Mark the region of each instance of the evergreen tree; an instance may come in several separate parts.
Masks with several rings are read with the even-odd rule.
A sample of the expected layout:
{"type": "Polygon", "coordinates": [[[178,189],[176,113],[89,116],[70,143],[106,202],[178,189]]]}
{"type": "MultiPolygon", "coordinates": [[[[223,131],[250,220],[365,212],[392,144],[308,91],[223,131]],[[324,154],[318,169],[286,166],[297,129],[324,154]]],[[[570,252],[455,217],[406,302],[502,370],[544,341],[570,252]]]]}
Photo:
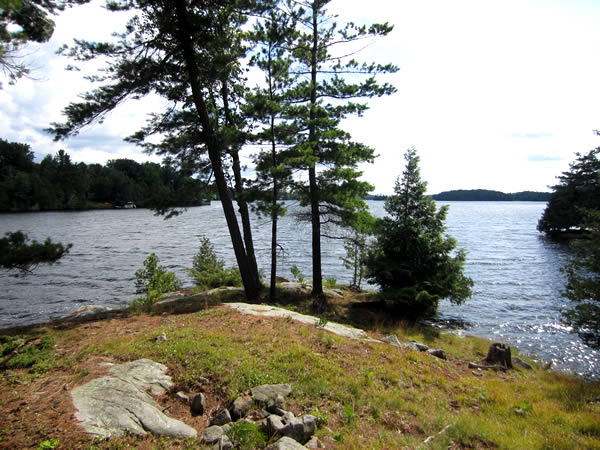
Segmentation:
{"type": "Polygon", "coordinates": [[[292,173],[285,160],[290,156],[289,148],[297,131],[289,120],[289,92],[295,78],[289,74],[292,61],[290,51],[295,34],[295,18],[290,14],[277,10],[271,10],[265,22],[257,22],[249,39],[257,45],[257,50],[249,62],[261,70],[265,77],[263,84],[256,87],[247,97],[247,115],[257,122],[257,131],[251,136],[252,141],[267,148],[255,156],[256,179],[252,185],[252,198],[256,211],[271,218],[271,255],[270,298],[272,302],[276,300],[277,253],[278,247],[278,218],[286,213],[284,205],[279,199],[281,191],[290,186],[292,173]]]}
{"type": "Polygon", "coordinates": [[[11,82],[29,73],[29,69],[18,55],[19,49],[28,42],[35,42],[40,43],[47,42],[53,34],[55,24],[49,17],[68,7],[89,2],[91,0],[64,0],[60,1],[44,0],[0,0],[0,68],[11,82]]]}
{"type": "Polygon", "coordinates": [[[600,146],[584,155],[577,153],[575,162],[570,164],[569,170],[564,172],[559,178],[559,183],[552,187],[553,191],[547,206],[537,226],[537,230],[559,237],[562,233],[582,231],[581,225],[584,220],[583,210],[588,209],[596,210],[600,209],[600,183],[598,179],[598,174],[600,170],[600,146]]]}
{"type": "Polygon", "coordinates": [[[321,246],[322,224],[347,226],[357,212],[367,210],[363,199],[372,188],[369,184],[360,180],[361,173],[357,168],[360,163],[374,161],[374,150],[352,140],[350,134],[340,128],[341,120],[351,115],[360,115],[368,108],[363,99],[391,94],[396,90],[387,83],[379,85],[374,77],[378,74],[394,72],[398,69],[394,65],[361,64],[351,57],[355,48],[352,44],[362,40],[387,35],[393,28],[387,24],[374,24],[368,27],[350,23],[339,29],[332,17],[327,14],[326,7],[330,0],[306,0],[293,2],[299,18],[300,34],[293,54],[297,63],[296,73],[303,77],[295,88],[295,106],[293,110],[298,130],[297,156],[293,162],[295,166],[306,171],[308,182],[297,185],[301,204],[310,207],[310,216],[312,231],[313,294],[315,310],[321,311],[327,308],[327,300],[323,293],[321,261],[321,246]],[[352,50],[345,52],[343,44],[348,44],[352,50]]]}
{"type": "Polygon", "coordinates": [[[416,317],[433,314],[437,308],[439,300],[449,298],[453,303],[460,304],[471,296],[472,280],[464,275],[465,252],[461,249],[455,251],[457,241],[445,235],[446,229],[444,222],[447,215],[448,207],[444,206],[437,211],[435,201],[425,195],[427,183],[421,180],[417,151],[411,148],[405,155],[406,167],[401,178],[397,179],[393,195],[386,200],[385,207],[388,216],[378,220],[375,233],[376,239],[367,257],[367,278],[380,286],[383,299],[397,312],[410,317],[416,317]]]}
{"type": "Polygon", "coordinates": [[[563,270],[567,276],[568,281],[563,296],[578,303],[575,307],[565,311],[564,314],[566,323],[572,326],[586,344],[596,348],[600,348],[600,210],[581,211],[585,216],[585,221],[580,225],[590,231],[590,239],[573,243],[577,251],[577,255],[563,270]]]}
{"type": "Polygon", "coordinates": [[[83,127],[96,122],[129,98],[138,98],[153,92],[171,102],[173,111],[182,105],[195,110],[201,140],[209,159],[248,300],[253,301],[258,298],[257,276],[251,248],[243,239],[230,195],[223,159],[229,150],[235,166],[235,153],[239,147],[239,124],[236,117],[237,103],[241,98],[242,80],[241,60],[245,53],[240,36],[249,14],[258,15],[272,4],[267,0],[197,0],[129,1],[108,1],[109,8],[116,10],[136,10],[137,14],[130,21],[117,43],[100,43],[79,41],[70,54],[83,61],[105,57],[109,63],[102,75],[94,78],[103,85],[84,96],[84,101],[69,105],[65,110],[68,119],[66,124],[54,124],[52,130],[59,139],[75,134],[83,127]]]}

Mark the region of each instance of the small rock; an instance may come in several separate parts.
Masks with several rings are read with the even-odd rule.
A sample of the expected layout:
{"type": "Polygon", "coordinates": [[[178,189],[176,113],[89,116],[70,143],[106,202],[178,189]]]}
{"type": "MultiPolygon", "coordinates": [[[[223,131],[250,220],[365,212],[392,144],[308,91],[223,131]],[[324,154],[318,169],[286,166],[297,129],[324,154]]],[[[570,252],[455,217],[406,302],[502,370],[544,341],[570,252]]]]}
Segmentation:
{"type": "Polygon", "coordinates": [[[70,389],[70,386],[67,384],[66,383],[63,387],[64,390],[66,391],[70,389]]]}
{"type": "Polygon", "coordinates": [[[447,359],[446,355],[444,351],[440,349],[431,349],[427,351],[430,355],[446,360],[447,359]]]}
{"type": "Polygon", "coordinates": [[[167,341],[167,337],[165,333],[162,333],[157,336],[156,335],[155,341],[158,342],[162,342],[167,341]]]}
{"type": "Polygon", "coordinates": [[[401,346],[401,344],[396,335],[390,335],[380,340],[382,341],[390,344],[396,346],[401,346]]]}
{"type": "Polygon", "coordinates": [[[224,434],[225,435],[222,435],[219,441],[213,445],[212,450],[231,450],[233,449],[233,445],[231,441],[228,436],[224,434]]]}
{"type": "Polygon", "coordinates": [[[216,425],[221,426],[227,424],[231,422],[231,417],[229,411],[226,409],[222,409],[224,410],[219,411],[216,416],[214,416],[210,423],[212,425],[216,425]]]}
{"type": "Polygon", "coordinates": [[[299,450],[307,448],[296,441],[288,437],[282,437],[282,438],[265,448],[265,450],[299,450]]]}
{"type": "Polygon", "coordinates": [[[483,375],[481,371],[472,371],[472,374],[478,377],[482,377],[483,375]]]}
{"type": "Polygon", "coordinates": [[[204,394],[200,393],[196,395],[193,397],[190,410],[192,415],[193,416],[200,416],[204,414],[206,405],[206,400],[204,394]]]}
{"type": "Polygon", "coordinates": [[[257,402],[267,404],[274,399],[279,395],[286,397],[291,394],[292,390],[290,384],[279,384],[277,385],[263,385],[252,388],[251,391],[252,398],[257,402]]]}
{"type": "Polygon", "coordinates": [[[199,376],[196,381],[200,384],[206,384],[210,383],[210,381],[209,379],[202,376],[199,376]]]}
{"type": "Polygon", "coordinates": [[[224,434],[223,429],[219,426],[210,426],[203,431],[200,436],[200,442],[210,445],[214,444],[219,442],[221,438],[224,434]]]}
{"type": "Polygon", "coordinates": [[[527,370],[533,370],[533,368],[531,365],[517,357],[512,357],[512,361],[516,363],[518,365],[527,370]]]}
{"type": "Polygon", "coordinates": [[[315,436],[314,436],[305,444],[304,445],[305,447],[311,449],[325,448],[322,442],[315,436]]]}
{"type": "Polygon", "coordinates": [[[233,426],[232,422],[225,424],[221,426],[222,429],[225,434],[227,434],[233,426]]]}
{"type": "Polygon", "coordinates": [[[307,415],[300,416],[303,424],[303,430],[304,436],[303,434],[302,442],[306,442],[313,436],[316,431],[317,427],[317,420],[315,416],[307,415]]]}
{"type": "Polygon", "coordinates": [[[180,391],[176,393],[176,397],[182,401],[187,404],[190,402],[189,396],[183,392],[181,391],[180,391]]]}
{"type": "Polygon", "coordinates": [[[409,341],[412,343],[413,343],[418,350],[423,352],[428,350],[429,348],[428,346],[417,341],[413,340],[409,341]]]}
{"type": "Polygon", "coordinates": [[[229,410],[232,420],[237,420],[243,417],[247,414],[250,409],[252,405],[252,398],[248,396],[240,396],[235,400],[229,410]]]}

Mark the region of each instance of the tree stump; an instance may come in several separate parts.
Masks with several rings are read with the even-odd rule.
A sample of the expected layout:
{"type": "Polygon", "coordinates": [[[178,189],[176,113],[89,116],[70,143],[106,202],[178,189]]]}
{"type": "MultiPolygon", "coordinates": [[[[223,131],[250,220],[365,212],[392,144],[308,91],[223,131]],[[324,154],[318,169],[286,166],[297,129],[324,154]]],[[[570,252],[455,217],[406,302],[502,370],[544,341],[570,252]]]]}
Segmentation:
{"type": "Polygon", "coordinates": [[[489,348],[488,353],[484,361],[488,364],[492,365],[497,364],[502,366],[506,368],[513,368],[512,364],[510,347],[504,344],[498,343],[492,343],[489,348]]]}

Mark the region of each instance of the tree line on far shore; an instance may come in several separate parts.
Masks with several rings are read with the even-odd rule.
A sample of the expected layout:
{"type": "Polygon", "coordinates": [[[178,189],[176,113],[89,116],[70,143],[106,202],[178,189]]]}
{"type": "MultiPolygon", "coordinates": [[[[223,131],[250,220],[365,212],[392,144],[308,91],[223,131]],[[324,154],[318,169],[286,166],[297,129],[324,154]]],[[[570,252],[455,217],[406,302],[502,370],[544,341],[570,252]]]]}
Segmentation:
{"type": "Polygon", "coordinates": [[[10,142],[0,139],[0,211],[63,210],[74,210],[120,206],[133,201],[137,206],[161,209],[165,206],[192,206],[201,204],[210,192],[210,186],[169,166],[149,162],[141,163],[128,159],[117,159],[108,161],[105,165],[96,164],[74,163],[65,151],[61,150],[54,155],[48,155],[38,163],[34,162],[34,154],[28,144],[10,142]]]}
{"type": "Polygon", "coordinates": [[[456,190],[446,191],[433,195],[432,198],[439,201],[541,201],[546,202],[550,199],[551,193],[547,192],[524,191],[515,193],[506,193],[494,190],[476,189],[471,190],[456,190]]]}

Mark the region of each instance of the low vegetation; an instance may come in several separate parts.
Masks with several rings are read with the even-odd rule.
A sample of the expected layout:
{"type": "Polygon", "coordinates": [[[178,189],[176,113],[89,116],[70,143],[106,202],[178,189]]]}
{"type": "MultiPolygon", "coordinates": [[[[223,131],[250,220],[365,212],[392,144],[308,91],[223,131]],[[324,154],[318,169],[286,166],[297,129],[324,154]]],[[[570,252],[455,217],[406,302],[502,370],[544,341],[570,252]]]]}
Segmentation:
{"type": "MultiPolygon", "coordinates": [[[[290,319],[247,316],[220,305],[191,314],[154,316],[138,315],[60,328],[44,327],[2,338],[2,354],[10,353],[17,343],[36,335],[44,345],[39,352],[2,368],[0,381],[1,445],[15,448],[34,447],[56,443],[65,448],[203,448],[195,442],[170,441],[154,437],[138,438],[129,436],[108,441],[92,441],[73,421],[69,390],[102,374],[101,363],[149,358],[167,365],[176,386],[158,401],[166,411],[201,431],[207,424],[206,418],[191,418],[188,407],[174,396],[180,390],[191,393],[204,389],[214,412],[257,384],[291,383],[294,391],[286,407],[297,415],[311,413],[320,420],[317,435],[328,448],[416,448],[433,435],[426,448],[600,448],[600,385],[536,368],[500,372],[472,371],[467,362],[484,359],[489,343],[482,339],[459,336],[388,319],[373,307],[371,294],[344,291],[344,298],[331,299],[332,310],[321,321],[333,320],[362,325],[373,338],[395,333],[402,342],[412,338],[447,352],[446,361],[418,352],[381,343],[351,340],[334,335],[317,326],[298,324],[290,319]],[[155,338],[163,332],[168,339],[158,343],[155,338]],[[200,376],[210,380],[209,386],[199,384],[200,376]]],[[[238,448],[260,448],[268,442],[258,429],[238,424],[229,432],[238,448]]],[[[311,299],[297,294],[290,298],[283,290],[277,296],[300,312],[310,307],[311,299]]]]}

